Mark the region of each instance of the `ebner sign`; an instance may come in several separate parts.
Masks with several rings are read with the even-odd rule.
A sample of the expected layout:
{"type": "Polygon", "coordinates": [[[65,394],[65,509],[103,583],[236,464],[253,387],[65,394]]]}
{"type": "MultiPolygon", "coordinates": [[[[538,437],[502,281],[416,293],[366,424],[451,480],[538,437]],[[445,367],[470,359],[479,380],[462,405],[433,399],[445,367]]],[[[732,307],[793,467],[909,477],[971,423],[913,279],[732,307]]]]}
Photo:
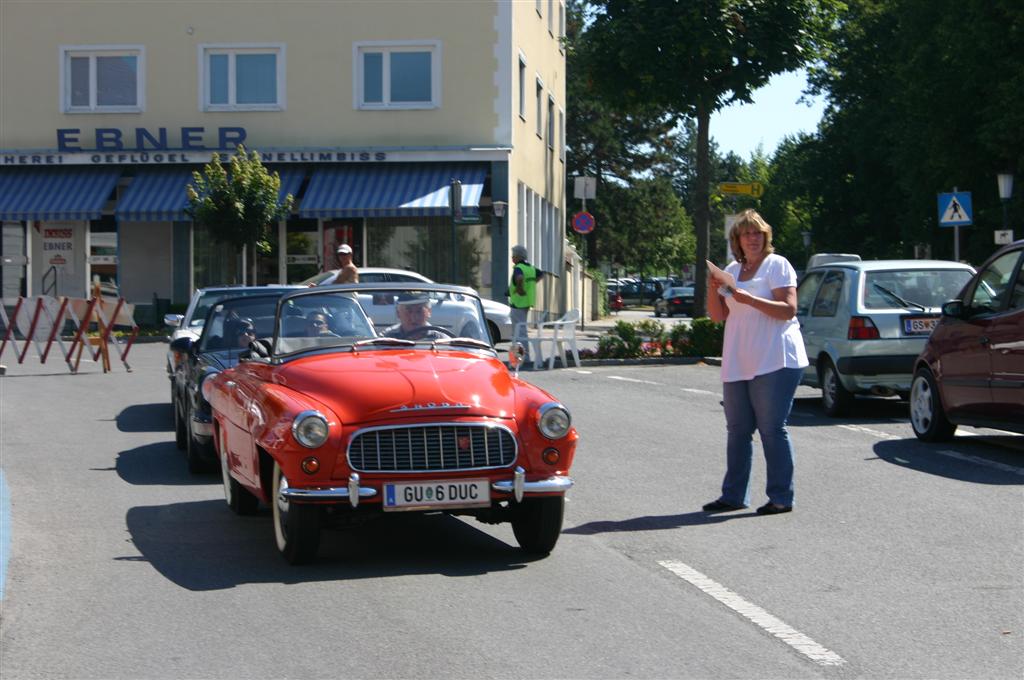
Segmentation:
{"type": "MultiPolygon", "coordinates": [[[[137,164],[192,164],[209,162],[214,152],[230,157],[237,146],[245,142],[248,133],[241,127],[216,127],[216,144],[206,143],[207,130],[203,127],[183,127],[170,134],[168,128],[160,127],[155,129],[135,128],[129,133],[116,128],[96,128],[88,141],[80,128],[56,129],[57,148],[53,150],[0,150],[0,166],[86,165],[137,164]],[[83,146],[91,142],[93,146],[83,146]]],[[[390,155],[385,151],[318,149],[289,149],[260,152],[261,160],[268,163],[321,163],[387,161],[390,155]]]]}

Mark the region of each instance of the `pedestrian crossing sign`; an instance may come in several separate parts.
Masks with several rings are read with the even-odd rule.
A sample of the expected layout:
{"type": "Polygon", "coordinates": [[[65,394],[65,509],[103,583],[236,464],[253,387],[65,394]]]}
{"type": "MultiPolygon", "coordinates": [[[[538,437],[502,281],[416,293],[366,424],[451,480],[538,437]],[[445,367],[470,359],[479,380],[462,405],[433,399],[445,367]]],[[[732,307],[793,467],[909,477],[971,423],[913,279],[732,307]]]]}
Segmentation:
{"type": "Polygon", "coordinates": [[[962,226],[972,224],[972,209],[971,192],[938,193],[938,210],[939,226],[945,227],[952,226],[962,226]]]}

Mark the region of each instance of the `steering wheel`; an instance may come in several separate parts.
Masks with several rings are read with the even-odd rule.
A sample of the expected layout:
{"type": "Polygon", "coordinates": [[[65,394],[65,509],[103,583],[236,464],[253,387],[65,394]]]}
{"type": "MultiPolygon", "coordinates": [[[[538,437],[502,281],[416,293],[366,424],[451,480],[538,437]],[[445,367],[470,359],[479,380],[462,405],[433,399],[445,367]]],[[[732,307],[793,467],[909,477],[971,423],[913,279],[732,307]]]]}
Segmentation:
{"type": "Polygon", "coordinates": [[[452,338],[456,337],[456,334],[445,328],[440,326],[428,324],[424,326],[416,328],[414,331],[408,334],[407,339],[419,339],[431,332],[437,332],[452,338]]]}

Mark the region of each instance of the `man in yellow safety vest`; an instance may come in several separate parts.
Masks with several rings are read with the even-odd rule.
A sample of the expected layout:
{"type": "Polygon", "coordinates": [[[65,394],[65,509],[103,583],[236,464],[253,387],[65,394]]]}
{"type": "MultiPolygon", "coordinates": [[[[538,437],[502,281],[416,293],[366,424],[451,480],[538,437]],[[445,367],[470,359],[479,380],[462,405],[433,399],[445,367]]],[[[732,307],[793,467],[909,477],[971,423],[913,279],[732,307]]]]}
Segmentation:
{"type": "MultiPolygon", "coordinates": [[[[509,305],[511,309],[511,319],[514,330],[518,323],[527,323],[529,310],[536,304],[536,285],[539,278],[539,270],[528,262],[528,251],[523,245],[517,245],[512,248],[512,261],[514,265],[508,291],[509,305]]],[[[525,343],[524,350],[524,361],[529,361],[529,343],[525,343]]]]}

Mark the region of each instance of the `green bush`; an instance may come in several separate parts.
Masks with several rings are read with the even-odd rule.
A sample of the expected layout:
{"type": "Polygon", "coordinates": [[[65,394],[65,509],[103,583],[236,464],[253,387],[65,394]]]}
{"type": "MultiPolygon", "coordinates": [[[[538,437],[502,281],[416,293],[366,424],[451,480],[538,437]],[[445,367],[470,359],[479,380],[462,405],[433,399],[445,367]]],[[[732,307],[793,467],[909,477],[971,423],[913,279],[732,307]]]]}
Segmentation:
{"type": "Polygon", "coordinates": [[[721,357],[724,338],[724,324],[715,322],[705,316],[692,320],[689,337],[695,356],[702,356],[721,357]]]}
{"type": "Polygon", "coordinates": [[[638,358],[650,356],[671,356],[688,357],[721,356],[724,329],[724,325],[705,318],[694,319],[689,327],[684,324],[676,324],[667,332],[662,324],[654,319],[635,322],[617,321],[614,327],[599,339],[596,357],[601,358],[638,358]]]}

